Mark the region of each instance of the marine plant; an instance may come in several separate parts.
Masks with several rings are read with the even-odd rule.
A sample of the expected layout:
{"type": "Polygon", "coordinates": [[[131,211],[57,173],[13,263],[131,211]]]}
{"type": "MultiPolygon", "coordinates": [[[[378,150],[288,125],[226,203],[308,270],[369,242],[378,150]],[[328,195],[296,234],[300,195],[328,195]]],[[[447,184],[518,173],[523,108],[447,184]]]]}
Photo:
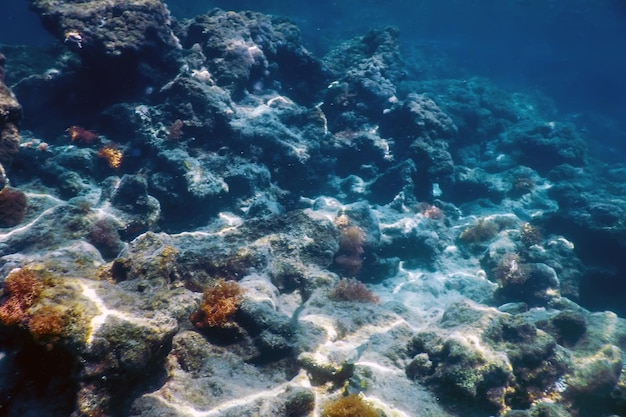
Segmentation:
{"type": "Polygon", "coordinates": [[[0,322],[2,325],[9,326],[21,324],[28,320],[27,311],[30,307],[34,305],[40,295],[42,290],[42,285],[34,270],[26,267],[12,270],[5,279],[2,291],[2,303],[0,306],[0,322]]]}
{"type": "Polygon", "coordinates": [[[27,327],[32,336],[35,341],[43,343],[52,343],[57,341],[64,331],[66,324],[66,316],[64,311],[59,305],[47,305],[38,309],[33,313],[28,321],[27,327]]]}
{"type": "Polygon", "coordinates": [[[97,155],[100,158],[104,159],[107,163],[110,168],[116,169],[120,167],[123,160],[123,156],[122,151],[118,149],[115,145],[111,144],[107,144],[98,150],[97,155]]]}
{"type": "Polygon", "coordinates": [[[445,214],[442,209],[436,206],[432,205],[428,203],[419,203],[417,207],[419,211],[423,214],[424,217],[433,220],[442,220],[445,218],[445,214]]]}
{"type": "Polygon", "coordinates": [[[466,243],[484,242],[494,238],[499,231],[499,226],[495,222],[485,218],[479,218],[476,223],[470,226],[463,230],[459,237],[460,240],[466,243]]]}
{"type": "Polygon", "coordinates": [[[66,129],[71,142],[76,144],[85,145],[90,145],[94,143],[98,138],[100,136],[96,133],[79,126],[74,125],[66,129]]]}
{"type": "Polygon", "coordinates": [[[22,222],[27,208],[27,200],[26,196],[22,191],[8,187],[4,187],[0,192],[0,227],[12,227],[22,222]]]}
{"type": "Polygon", "coordinates": [[[342,278],[329,295],[329,298],[335,301],[351,301],[364,302],[377,303],[380,299],[362,283],[354,278],[342,278]]]}
{"type": "Polygon", "coordinates": [[[525,267],[521,262],[520,256],[516,253],[506,253],[498,262],[491,272],[494,278],[501,286],[516,285],[522,284],[528,279],[528,273],[525,267]]]}
{"type": "Polygon", "coordinates": [[[542,234],[539,228],[529,223],[523,223],[520,228],[520,238],[523,244],[527,247],[534,245],[539,244],[543,238],[542,234]]]}
{"type": "Polygon", "coordinates": [[[322,417],[380,417],[380,413],[375,410],[371,405],[364,401],[362,397],[356,394],[351,394],[329,402],[324,407],[321,414],[322,417]]]}
{"type": "Polygon", "coordinates": [[[110,257],[115,257],[123,247],[119,233],[114,221],[109,218],[95,220],[87,237],[88,241],[98,249],[105,258],[110,257]]]}
{"type": "Polygon", "coordinates": [[[184,133],[183,130],[184,124],[182,120],[181,119],[177,119],[169,126],[168,131],[167,139],[171,141],[179,141],[184,137],[184,133]]]}
{"type": "Polygon", "coordinates": [[[219,279],[211,286],[204,291],[202,300],[198,309],[190,315],[190,320],[195,327],[199,329],[207,328],[226,327],[234,314],[238,310],[243,292],[243,290],[235,281],[226,281],[223,279],[219,279]]]}
{"type": "Polygon", "coordinates": [[[339,248],[335,258],[335,264],[341,273],[348,277],[352,277],[357,275],[361,269],[363,262],[362,256],[364,251],[365,238],[365,234],[361,228],[354,225],[344,227],[340,228],[341,235],[339,242],[339,248]]]}
{"type": "Polygon", "coordinates": [[[68,318],[65,307],[58,304],[45,304],[44,288],[50,285],[46,277],[39,271],[30,267],[22,267],[11,271],[5,279],[0,300],[0,325],[7,326],[16,326],[28,330],[35,342],[45,345],[49,348],[58,341],[68,324],[68,318]]]}

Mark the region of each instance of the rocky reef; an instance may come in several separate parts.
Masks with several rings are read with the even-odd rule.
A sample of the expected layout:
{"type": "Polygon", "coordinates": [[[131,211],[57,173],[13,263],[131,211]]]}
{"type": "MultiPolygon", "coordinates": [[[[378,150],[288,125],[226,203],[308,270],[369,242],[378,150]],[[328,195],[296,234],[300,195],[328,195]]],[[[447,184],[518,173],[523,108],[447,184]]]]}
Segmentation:
{"type": "MultiPolygon", "coordinates": [[[[626,378],[623,371],[626,334],[623,275],[624,225],[623,165],[601,162],[588,151],[589,137],[559,116],[548,98],[540,95],[507,91],[482,78],[424,80],[416,77],[399,47],[397,28],[379,28],[342,43],[324,57],[313,56],[302,44],[298,27],[281,17],[216,9],[192,19],[176,21],[161,1],[31,1],[59,44],[44,52],[2,45],[0,94],[0,414],[8,416],[346,416],[626,416],[626,378]]],[[[431,74],[443,64],[433,61],[431,74]]]]}

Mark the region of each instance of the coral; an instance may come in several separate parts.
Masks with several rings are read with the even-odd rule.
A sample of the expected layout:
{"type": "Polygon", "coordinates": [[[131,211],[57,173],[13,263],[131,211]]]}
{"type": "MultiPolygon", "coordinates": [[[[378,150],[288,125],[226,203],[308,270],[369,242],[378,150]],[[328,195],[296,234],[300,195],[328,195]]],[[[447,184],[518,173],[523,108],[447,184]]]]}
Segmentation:
{"type": "Polygon", "coordinates": [[[365,285],[354,278],[344,279],[340,280],[336,287],[329,293],[329,298],[336,301],[352,301],[378,303],[379,298],[370,291],[365,285]]]}
{"type": "Polygon", "coordinates": [[[83,145],[90,145],[94,143],[98,138],[98,134],[89,130],[83,128],[75,125],[70,127],[66,130],[70,139],[72,143],[83,145]]]}
{"type": "Polygon", "coordinates": [[[27,206],[27,199],[25,194],[19,190],[8,187],[4,187],[0,192],[0,227],[12,227],[22,222],[27,206]]]}
{"type": "Polygon", "coordinates": [[[123,154],[115,145],[111,144],[107,144],[98,150],[97,156],[105,160],[110,168],[116,169],[120,167],[123,159],[123,154]]]}
{"type": "Polygon", "coordinates": [[[21,268],[12,270],[5,279],[2,296],[4,300],[0,306],[0,323],[6,326],[20,324],[26,320],[26,310],[34,304],[40,295],[42,290],[42,286],[40,281],[33,270],[29,268],[21,268]]]}
{"type": "Polygon", "coordinates": [[[27,327],[36,342],[51,343],[57,341],[61,335],[66,325],[66,316],[64,310],[59,306],[44,306],[36,310],[29,319],[27,327]]]}
{"type": "Polygon", "coordinates": [[[381,415],[374,408],[363,400],[361,396],[354,394],[352,394],[328,403],[324,406],[321,416],[326,417],[378,417],[381,415]]]}
{"type": "Polygon", "coordinates": [[[349,276],[353,276],[357,275],[361,268],[363,262],[362,255],[364,251],[365,235],[361,228],[357,226],[348,226],[340,229],[341,233],[339,244],[339,249],[335,258],[335,264],[344,275],[349,276]]]}
{"type": "Polygon", "coordinates": [[[243,290],[236,282],[220,279],[211,287],[207,288],[204,292],[202,301],[197,311],[190,316],[190,320],[195,327],[200,329],[205,328],[226,327],[233,314],[238,310],[243,290]]]}

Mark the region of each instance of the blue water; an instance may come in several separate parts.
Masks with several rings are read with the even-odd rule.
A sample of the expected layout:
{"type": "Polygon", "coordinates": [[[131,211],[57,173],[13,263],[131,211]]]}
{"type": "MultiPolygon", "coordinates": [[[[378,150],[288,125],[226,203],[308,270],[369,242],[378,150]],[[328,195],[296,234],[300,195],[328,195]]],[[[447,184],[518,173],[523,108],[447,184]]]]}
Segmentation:
{"type": "MultiPolygon", "coordinates": [[[[623,77],[626,72],[626,54],[622,53],[626,37],[626,3],[622,0],[559,0],[485,0],[479,1],[457,0],[398,0],[394,1],[368,0],[317,1],[297,0],[288,2],[275,0],[257,1],[233,0],[193,1],[187,0],[171,0],[167,3],[175,16],[190,17],[217,7],[229,10],[253,10],[287,16],[298,23],[307,47],[317,54],[322,54],[347,37],[358,35],[375,26],[396,25],[401,29],[401,39],[406,49],[416,45],[426,46],[448,54],[458,67],[474,75],[485,76],[513,89],[539,89],[554,99],[562,112],[570,113],[589,126],[581,127],[599,129],[598,114],[617,120],[626,118],[626,84],[623,77]]],[[[4,2],[0,16],[0,44],[46,44],[54,41],[39,24],[38,17],[29,11],[27,0],[12,0],[4,2]]],[[[602,136],[614,145],[623,145],[618,131],[613,138],[605,131],[602,136]]]]}
{"type": "MultiPolygon", "coordinates": [[[[591,153],[611,161],[626,161],[626,56],[623,45],[626,38],[626,2],[622,0],[480,0],[400,0],[392,1],[372,0],[312,1],[304,0],[285,1],[213,0],[209,1],[169,0],[168,5],[174,16],[180,19],[193,17],[216,7],[228,10],[253,10],[287,17],[298,24],[306,47],[320,57],[346,39],[366,33],[369,28],[393,25],[400,28],[403,53],[408,62],[428,56],[445,57],[447,64],[443,72],[422,75],[436,79],[478,76],[488,78],[500,86],[513,91],[539,91],[553,101],[560,113],[559,119],[573,121],[589,141],[591,153]]],[[[30,11],[27,0],[3,1],[0,17],[0,45],[50,45],[59,42],[42,27],[38,16],[30,11]]]]}
{"type": "Polygon", "coordinates": [[[395,25],[400,28],[403,45],[407,50],[416,45],[425,46],[448,55],[455,68],[460,73],[489,77],[504,87],[514,90],[539,90],[553,99],[561,112],[599,141],[596,151],[615,156],[614,150],[626,150],[626,81],[626,56],[623,45],[626,40],[626,3],[622,0],[479,0],[395,0],[289,1],[268,0],[263,1],[227,0],[201,1],[169,0],[169,5],[174,14],[187,17],[201,13],[213,7],[237,10],[248,9],[287,16],[298,23],[307,47],[318,54],[322,54],[343,38],[361,34],[374,26],[395,25]]]}

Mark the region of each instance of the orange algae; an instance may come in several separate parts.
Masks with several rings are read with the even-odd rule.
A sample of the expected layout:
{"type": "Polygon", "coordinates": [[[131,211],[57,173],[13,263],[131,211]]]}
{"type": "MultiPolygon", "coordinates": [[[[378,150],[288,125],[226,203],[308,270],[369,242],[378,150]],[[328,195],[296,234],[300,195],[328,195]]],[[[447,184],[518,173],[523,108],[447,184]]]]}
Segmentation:
{"type": "Polygon", "coordinates": [[[67,130],[70,141],[74,143],[86,145],[90,145],[94,143],[98,138],[98,134],[89,130],[83,128],[79,126],[73,125],[75,126],[70,126],[67,130]]]}
{"type": "Polygon", "coordinates": [[[11,271],[5,279],[3,290],[3,296],[4,300],[0,306],[0,323],[6,325],[14,325],[22,323],[26,318],[26,310],[32,306],[37,300],[41,293],[42,289],[41,283],[34,271],[28,268],[19,268],[11,271]]]}
{"type": "Polygon", "coordinates": [[[121,166],[123,155],[121,151],[113,145],[108,144],[110,145],[106,145],[98,150],[97,155],[98,157],[102,158],[106,161],[110,168],[118,168],[121,166]]]}
{"type": "Polygon", "coordinates": [[[196,328],[206,328],[223,327],[227,325],[232,316],[238,309],[243,291],[241,287],[236,282],[220,279],[211,287],[207,288],[204,292],[202,301],[197,311],[190,316],[190,320],[196,328]]]}
{"type": "Polygon", "coordinates": [[[365,402],[360,395],[352,394],[327,403],[324,407],[321,416],[326,417],[380,417],[380,414],[370,405],[365,402]]]}

